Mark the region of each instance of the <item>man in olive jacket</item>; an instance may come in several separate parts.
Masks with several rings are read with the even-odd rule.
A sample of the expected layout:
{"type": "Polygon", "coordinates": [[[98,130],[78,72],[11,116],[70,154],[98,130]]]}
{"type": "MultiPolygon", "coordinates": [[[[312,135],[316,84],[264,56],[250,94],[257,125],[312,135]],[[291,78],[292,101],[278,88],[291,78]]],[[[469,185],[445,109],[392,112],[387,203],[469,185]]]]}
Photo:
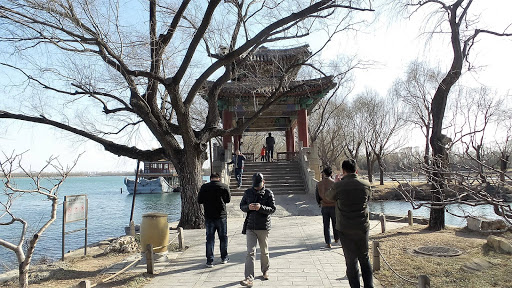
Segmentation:
{"type": "Polygon", "coordinates": [[[347,268],[346,273],[351,288],[360,287],[359,276],[358,261],[361,268],[361,272],[365,288],[373,288],[373,281],[372,268],[370,263],[368,254],[369,220],[368,202],[371,195],[371,187],[369,182],[358,178],[356,171],[356,162],[351,159],[343,161],[342,166],[343,177],[330,188],[325,195],[326,199],[336,202],[336,225],[343,249],[347,268]]]}
{"type": "Polygon", "coordinates": [[[243,228],[242,233],[246,234],[247,244],[247,253],[245,265],[245,278],[239,283],[243,286],[252,287],[255,273],[254,273],[256,245],[259,242],[260,250],[261,271],[265,280],[269,279],[268,271],[270,266],[269,262],[268,239],[269,231],[271,228],[271,222],[270,215],[276,211],[274,193],[270,190],[265,188],[263,176],[261,173],[255,173],[252,178],[253,182],[252,187],[246,190],[240,204],[240,209],[247,213],[243,228]]]}
{"type": "Polygon", "coordinates": [[[225,204],[230,202],[231,198],[229,187],[220,181],[220,175],[215,172],[210,175],[210,182],[202,185],[198,195],[198,203],[204,205],[204,211],[206,231],[206,256],[207,260],[206,265],[208,267],[213,267],[215,236],[215,232],[217,231],[220,243],[221,263],[224,264],[229,261],[227,249],[228,242],[227,229],[227,217],[226,206],[225,204]]]}

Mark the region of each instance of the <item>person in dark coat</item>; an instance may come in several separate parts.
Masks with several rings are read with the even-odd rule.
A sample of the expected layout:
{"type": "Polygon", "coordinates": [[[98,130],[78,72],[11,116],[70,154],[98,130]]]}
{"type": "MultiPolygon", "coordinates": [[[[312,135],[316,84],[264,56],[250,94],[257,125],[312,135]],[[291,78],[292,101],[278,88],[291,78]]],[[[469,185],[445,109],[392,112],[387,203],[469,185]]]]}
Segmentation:
{"type": "Polygon", "coordinates": [[[351,288],[360,287],[358,261],[361,268],[361,272],[365,288],[373,288],[373,280],[372,269],[368,254],[369,226],[369,217],[368,202],[371,195],[371,187],[369,182],[359,178],[356,173],[357,170],[355,161],[351,159],[342,162],[342,169],[343,177],[339,182],[335,182],[325,195],[325,198],[332,201],[336,201],[336,225],[343,249],[346,265],[346,274],[351,288]]]}
{"type": "Polygon", "coordinates": [[[206,230],[206,249],[207,267],[213,267],[215,239],[215,232],[217,232],[220,243],[221,263],[224,264],[229,261],[228,254],[227,218],[226,203],[229,203],[231,199],[230,191],[228,186],[220,181],[220,175],[215,172],[210,175],[210,182],[202,185],[198,195],[198,203],[203,204],[206,230]]]}
{"type": "Polygon", "coordinates": [[[265,280],[269,278],[268,272],[270,265],[269,260],[268,239],[269,231],[271,228],[271,220],[270,216],[276,211],[274,195],[272,191],[264,187],[264,179],[262,173],[255,173],[252,178],[253,180],[252,187],[246,190],[240,204],[240,209],[247,213],[243,227],[242,234],[246,234],[247,244],[247,254],[245,264],[245,278],[239,283],[243,286],[252,287],[255,273],[254,272],[256,248],[256,244],[259,243],[260,251],[261,271],[265,280]]]}
{"type": "Polygon", "coordinates": [[[275,143],[275,139],[270,132],[269,134],[268,132],[268,137],[266,137],[266,146],[267,152],[266,150],[267,161],[272,161],[273,159],[274,147],[275,143]]]}
{"type": "Polygon", "coordinates": [[[236,150],[231,162],[227,163],[229,164],[233,164],[234,165],[234,169],[235,177],[237,181],[237,188],[241,188],[242,184],[242,177],[244,165],[246,158],[240,151],[241,150],[236,150]]]}

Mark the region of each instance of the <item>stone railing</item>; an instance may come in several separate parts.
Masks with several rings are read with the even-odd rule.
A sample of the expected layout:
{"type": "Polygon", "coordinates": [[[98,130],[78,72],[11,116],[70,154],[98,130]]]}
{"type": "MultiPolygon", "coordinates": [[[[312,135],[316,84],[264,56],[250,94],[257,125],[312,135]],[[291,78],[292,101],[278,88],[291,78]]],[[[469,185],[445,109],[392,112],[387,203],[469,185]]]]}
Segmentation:
{"type": "Polygon", "coordinates": [[[298,153],[298,162],[300,166],[302,175],[304,180],[305,187],[305,192],[308,194],[314,194],[316,187],[318,181],[315,178],[315,172],[310,169],[310,157],[311,149],[307,147],[301,147],[298,153]]]}

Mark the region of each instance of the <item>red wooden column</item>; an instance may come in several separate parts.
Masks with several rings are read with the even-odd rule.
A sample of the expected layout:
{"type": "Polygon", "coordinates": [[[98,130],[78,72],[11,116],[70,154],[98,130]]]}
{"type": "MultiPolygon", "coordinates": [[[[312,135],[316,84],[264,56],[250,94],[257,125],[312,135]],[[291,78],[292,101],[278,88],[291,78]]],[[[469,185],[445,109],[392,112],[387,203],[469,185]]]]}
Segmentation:
{"type": "Polygon", "coordinates": [[[295,152],[295,127],[293,124],[293,126],[289,128],[290,132],[290,152],[295,152]]]}
{"type": "Polygon", "coordinates": [[[240,145],[241,135],[235,135],[233,136],[234,140],[234,151],[240,150],[240,145]]]}
{"type": "Polygon", "coordinates": [[[290,133],[290,128],[288,128],[285,133],[286,145],[286,152],[293,152],[289,149],[291,148],[290,142],[291,138],[290,133]]]}
{"type": "Polygon", "coordinates": [[[291,157],[291,152],[294,152],[295,149],[294,144],[294,127],[292,126],[286,130],[286,152],[288,152],[287,155],[287,160],[289,160],[293,157],[291,157]]]}
{"type": "Polygon", "coordinates": [[[303,147],[309,147],[308,123],[307,116],[307,111],[306,109],[302,109],[298,111],[298,117],[297,121],[298,125],[298,135],[299,141],[302,141],[303,145],[303,147]]]}
{"type": "MultiPolygon", "coordinates": [[[[231,111],[227,110],[223,110],[223,129],[227,130],[232,128],[233,117],[233,113],[231,111]]],[[[224,149],[227,149],[228,147],[228,143],[231,143],[232,141],[232,136],[226,135],[224,136],[223,137],[223,145],[224,149]]]]}

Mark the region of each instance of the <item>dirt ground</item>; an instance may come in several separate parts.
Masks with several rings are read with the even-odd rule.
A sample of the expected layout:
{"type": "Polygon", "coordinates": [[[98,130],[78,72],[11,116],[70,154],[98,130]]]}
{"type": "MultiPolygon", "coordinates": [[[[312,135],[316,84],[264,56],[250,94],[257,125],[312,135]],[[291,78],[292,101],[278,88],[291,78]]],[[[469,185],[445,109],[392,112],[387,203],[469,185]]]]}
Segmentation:
{"type": "MultiPolygon", "coordinates": [[[[103,284],[99,282],[113,274],[101,274],[103,270],[126,259],[131,254],[118,254],[116,253],[104,254],[103,251],[107,246],[106,244],[95,247],[88,248],[88,255],[83,257],[83,250],[74,252],[67,254],[65,262],[59,261],[44,265],[33,265],[30,270],[29,283],[30,287],[35,288],[46,288],[50,287],[55,288],[74,287],[84,280],[90,280],[91,284],[98,284],[94,287],[140,287],[151,280],[151,276],[144,273],[123,273],[103,284]]],[[[18,287],[17,278],[12,281],[0,284],[0,288],[11,288],[18,287]]]]}
{"type": "MultiPolygon", "coordinates": [[[[496,252],[486,245],[487,234],[474,232],[465,228],[461,229],[449,228],[445,230],[436,232],[429,231],[421,224],[390,231],[371,237],[371,241],[379,241],[380,250],[385,260],[401,277],[397,276],[381,259],[381,270],[374,275],[385,288],[396,287],[417,287],[416,281],[419,275],[427,275],[430,279],[432,287],[473,287],[477,288],[488,287],[512,288],[510,277],[512,270],[512,255],[501,254],[496,252]],[[421,246],[444,246],[456,248],[462,252],[460,256],[450,257],[441,257],[427,256],[414,252],[414,248],[421,246]],[[487,267],[481,271],[464,268],[464,266],[475,262],[480,263],[487,263],[487,267]]],[[[77,251],[67,256],[66,262],[57,262],[45,265],[33,266],[30,275],[30,287],[38,288],[49,287],[74,287],[83,280],[89,280],[98,287],[140,287],[151,280],[152,276],[145,273],[123,273],[105,283],[100,283],[101,279],[106,279],[111,274],[100,274],[104,269],[122,261],[131,254],[104,254],[103,250],[107,245],[101,245],[89,249],[88,256],[79,255],[84,251],[77,251]]],[[[18,286],[16,280],[1,284],[1,288],[13,288],[18,286]]],[[[512,232],[499,235],[512,240],[512,232]]],[[[373,252],[370,256],[373,264],[373,252]]]]}
{"type": "MultiPolygon", "coordinates": [[[[417,287],[418,275],[427,275],[430,279],[431,287],[473,287],[477,288],[486,287],[498,287],[503,288],[512,287],[512,282],[509,275],[512,271],[512,255],[502,254],[496,252],[486,244],[487,234],[470,231],[466,228],[449,228],[442,231],[434,232],[427,230],[426,226],[416,225],[373,236],[371,240],[379,241],[380,250],[384,259],[388,262],[390,267],[381,259],[381,270],[375,273],[375,276],[385,288],[394,287],[417,287]],[[422,246],[441,246],[457,248],[463,254],[453,257],[443,257],[429,256],[415,252],[414,249],[422,246]],[[477,271],[468,267],[475,267],[475,263],[479,263],[483,271],[477,271]],[[391,269],[396,271],[400,276],[396,275],[391,269]]],[[[502,236],[512,241],[512,233],[508,232],[497,236],[502,236]]],[[[371,257],[373,264],[373,251],[371,257]]]]}

